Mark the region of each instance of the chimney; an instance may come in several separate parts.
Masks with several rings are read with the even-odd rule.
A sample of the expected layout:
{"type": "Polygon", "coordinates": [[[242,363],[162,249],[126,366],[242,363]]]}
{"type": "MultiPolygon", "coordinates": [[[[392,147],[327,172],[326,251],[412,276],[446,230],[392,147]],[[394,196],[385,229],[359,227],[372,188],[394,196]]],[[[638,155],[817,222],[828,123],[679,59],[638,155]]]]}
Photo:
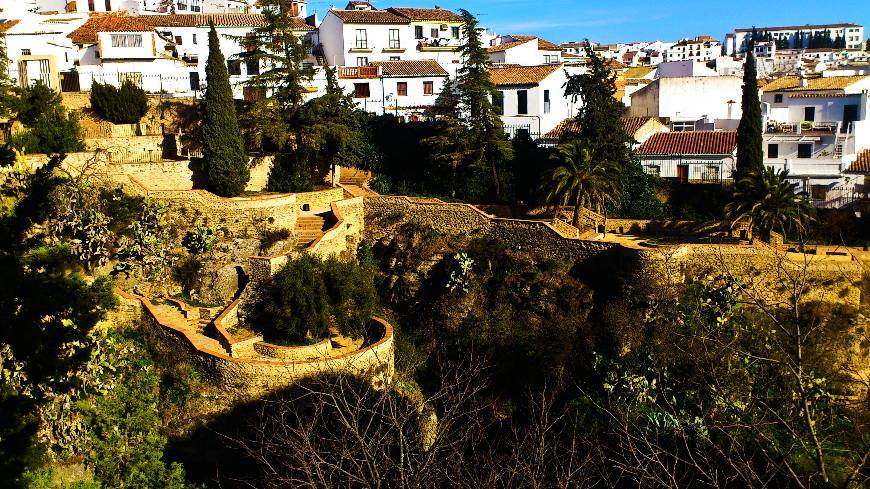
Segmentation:
{"type": "Polygon", "coordinates": [[[808,76],[806,68],[805,69],[802,65],[799,70],[799,81],[800,87],[805,88],[808,86],[808,76]]]}

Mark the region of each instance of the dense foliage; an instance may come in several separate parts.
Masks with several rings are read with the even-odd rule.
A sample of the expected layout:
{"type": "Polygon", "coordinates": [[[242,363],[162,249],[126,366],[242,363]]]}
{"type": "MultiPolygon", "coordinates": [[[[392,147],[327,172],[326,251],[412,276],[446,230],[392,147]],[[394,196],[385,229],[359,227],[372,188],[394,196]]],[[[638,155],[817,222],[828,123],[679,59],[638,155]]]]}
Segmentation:
{"type": "Polygon", "coordinates": [[[101,118],[114,124],[136,124],[145,116],[149,109],[147,97],[143,89],[130,80],[125,80],[119,87],[109,84],[93,83],[90,94],[90,102],[92,110],[101,118]]]}
{"type": "Polygon", "coordinates": [[[282,344],[297,344],[320,340],[328,335],[330,326],[334,325],[340,334],[358,338],[364,336],[368,324],[376,309],[376,294],[371,270],[367,266],[334,258],[323,260],[307,254],[303,254],[291,261],[271,279],[256,305],[252,326],[261,328],[267,340],[282,344]]]}
{"type": "Polygon", "coordinates": [[[224,57],[221,51],[218,36],[212,23],[209,33],[209,57],[206,65],[207,87],[204,99],[204,122],[202,131],[203,145],[203,155],[209,190],[221,196],[234,197],[243,192],[250,178],[249,164],[242,135],[240,131],[235,106],[235,102],[224,57]]]}
{"type": "Polygon", "coordinates": [[[759,172],[763,167],[762,130],[761,104],[759,98],[755,59],[751,51],[747,56],[744,66],[743,87],[741,104],[742,114],[738,128],[737,141],[737,152],[736,167],[737,179],[751,172],[759,172]]]}
{"type": "Polygon", "coordinates": [[[17,150],[29,153],[45,153],[50,154],[82,151],[84,148],[78,116],[75,112],[69,112],[63,107],[60,95],[42,83],[38,82],[22,90],[14,104],[17,110],[17,117],[27,128],[22,132],[16,134],[8,141],[8,146],[17,150]]]}

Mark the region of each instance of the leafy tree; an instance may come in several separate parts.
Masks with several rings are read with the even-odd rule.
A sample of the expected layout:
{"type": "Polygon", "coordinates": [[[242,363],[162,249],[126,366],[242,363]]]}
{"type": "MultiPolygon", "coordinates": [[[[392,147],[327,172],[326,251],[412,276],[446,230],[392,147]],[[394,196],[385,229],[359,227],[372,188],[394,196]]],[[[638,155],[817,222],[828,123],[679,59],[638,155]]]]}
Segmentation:
{"type": "Polygon", "coordinates": [[[582,107],[576,118],[580,133],[569,135],[571,139],[579,139],[595,160],[612,161],[624,167],[632,160],[630,147],[631,137],[626,134],[621,118],[625,110],[621,103],[614,96],[616,90],[614,73],[609,67],[609,62],[592,50],[587,43],[586,52],[588,59],[586,73],[570,76],[565,85],[565,95],[575,101],[582,100],[582,107]]]}
{"type": "Polygon", "coordinates": [[[314,68],[303,63],[306,58],[305,47],[297,33],[297,19],[289,13],[291,9],[289,0],[262,0],[260,4],[263,17],[263,25],[254,29],[251,36],[238,39],[249,48],[240,58],[246,62],[259,65],[260,73],[250,78],[246,85],[252,90],[261,93],[265,96],[255,103],[249,113],[251,117],[249,124],[254,130],[255,140],[269,142],[281,150],[302,146],[301,124],[298,118],[298,112],[304,101],[306,90],[305,85],[313,79],[314,68]]]}
{"type": "Polygon", "coordinates": [[[324,261],[309,254],[303,254],[290,262],[271,279],[255,309],[255,325],[261,327],[267,340],[280,343],[298,344],[325,337],[331,324],[335,324],[342,334],[357,337],[363,336],[365,328],[375,309],[376,297],[372,272],[353,262],[345,263],[334,257],[324,261]]]}
{"type": "Polygon", "coordinates": [[[742,116],[738,127],[736,169],[738,179],[749,172],[758,171],[763,167],[762,130],[761,104],[759,98],[755,59],[751,51],[747,56],[744,66],[743,89],[741,105],[742,109],[742,116]]]}
{"type": "Polygon", "coordinates": [[[789,182],[787,171],[775,171],[771,168],[766,168],[761,171],[754,171],[745,176],[738,185],[732,201],[725,208],[727,217],[733,222],[746,217],[750,220],[754,228],[758,230],[763,241],[770,241],[772,231],[777,231],[785,236],[788,230],[793,230],[801,235],[806,231],[807,225],[812,219],[813,208],[804,195],[795,193],[798,184],[789,182]]]}
{"type": "Polygon", "coordinates": [[[657,194],[660,183],[660,179],[645,172],[639,161],[635,159],[624,167],[621,174],[621,197],[617,205],[609,205],[610,212],[614,213],[621,217],[626,218],[658,219],[664,217],[665,212],[664,207],[657,194]]]}
{"type": "Polygon", "coordinates": [[[448,77],[445,81],[443,88],[435,102],[428,110],[427,116],[434,120],[435,127],[432,135],[421,140],[421,145],[429,150],[434,167],[449,172],[449,192],[451,197],[455,198],[457,194],[457,179],[470,152],[468,145],[469,131],[462,123],[461,118],[460,99],[455,90],[452,80],[448,77]]]}
{"type": "Polygon", "coordinates": [[[463,65],[458,71],[457,86],[462,107],[466,117],[465,122],[469,130],[472,165],[481,165],[490,169],[496,198],[500,200],[502,196],[502,185],[499,173],[499,165],[510,160],[512,151],[504,135],[502,121],[491,99],[495,90],[495,86],[490,77],[489,69],[491,64],[489,56],[482,44],[477,20],[469,11],[462,9],[464,43],[461,49],[463,65]]]}
{"type": "Polygon", "coordinates": [[[169,210],[166,204],[156,199],[146,198],[142,207],[140,215],[130,225],[126,235],[122,236],[118,244],[117,261],[112,274],[122,273],[128,276],[135,271],[140,271],[149,278],[155,278],[163,275],[172,263],[172,258],[169,253],[169,244],[171,240],[172,225],[169,210]]]}
{"type": "Polygon", "coordinates": [[[17,119],[27,126],[31,126],[35,125],[42,115],[62,105],[62,99],[60,94],[46,85],[41,81],[37,81],[23,89],[18,101],[17,114],[17,119]]]}
{"type": "Polygon", "coordinates": [[[574,205],[572,225],[579,229],[581,208],[586,207],[599,212],[603,212],[606,219],[606,208],[608,204],[618,201],[620,192],[619,183],[621,168],[614,162],[603,160],[594,160],[591,152],[578,141],[573,141],[559,146],[552,158],[557,165],[550,177],[550,190],[548,201],[561,205],[574,205]]]}
{"type": "Polygon", "coordinates": [[[94,83],[91,88],[90,101],[92,110],[103,119],[116,124],[137,124],[148,111],[148,101],[144,90],[130,80],[125,80],[119,88],[109,84],[94,83]]]}
{"type": "Polygon", "coordinates": [[[209,189],[218,195],[232,197],[240,195],[244,190],[250,178],[249,164],[235,109],[235,104],[224,57],[220,49],[219,38],[212,22],[209,33],[209,55],[206,67],[207,85],[204,101],[203,154],[209,189]]]}

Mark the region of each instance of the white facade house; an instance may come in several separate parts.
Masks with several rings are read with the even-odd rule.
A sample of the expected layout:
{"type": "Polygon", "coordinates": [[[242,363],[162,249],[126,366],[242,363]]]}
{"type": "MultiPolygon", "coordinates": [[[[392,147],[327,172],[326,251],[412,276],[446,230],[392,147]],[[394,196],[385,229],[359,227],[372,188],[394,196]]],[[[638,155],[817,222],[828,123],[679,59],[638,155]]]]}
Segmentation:
{"type": "Polygon", "coordinates": [[[345,92],[350,94],[361,110],[377,114],[391,114],[405,121],[416,121],[422,119],[426,110],[433,106],[438,96],[443,89],[449,73],[437,62],[432,60],[416,60],[412,61],[378,61],[363,67],[338,67],[339,84],[345,92]]]}
{"type": "Polygon", "coordinates": [[[870,82],[870,76],[788,76],[780,78],[763,87],[762,94],[765,164],[776,169],[787,169],[793,179],[801,184],[801,189],[807,192],[819,206],[834,206],[854,185],[856,179],[843,174],[863,150],[870,148],[870,82]]]}
{"type": "Polygon", "coordinates": [[[736,161],[737,141],[736,131],[698,131],[694,132],[658,132],[652,135],[638,148],[637,153],[645,172],[658,177],[675,179],[681,183],[719,183],[732,179],[736,161]]]}
{"type": "Polygon", "coordinates": [[[689,131],[705,129],[735,129],[742,114],[740,103],[742,95],[742,78],[729,76],[704,76],[700,77],[666,77],[657,79],[631,95],[630,115],[638,117],[655,117],[670,119],[670,126],[673,131],[689,131]]]}
{"type": "Polygon", "coordinates": [[[487,48],[492,63],[499,64],[513,64],[525,66],[535,66],[549,64],[560,64],[562,60],[562,50],[556,45],[548,41],[532,36],[511,35],[513,36],[500,36],[493,40],[491,46],[487,48]]]}
{"type": "Polygon", "coordinates": [[[774,43],[778,42],[785,47],[796,49],[809,48],[808,39],[816,34],[826,35],[833,41],[839,38],[844,40],[845,49],[862,50],[865,39],[863,26],[852,23],[837,23],[835,24],[815,24],[784,26],[745,28],[739,28],[726,35],[726,54],[732,56],[745,52],[754,31],[760,34],[771,34],[774,43]],[[802,33],[804,40],[803,45],[799,45],[802,33]]]}
{"type": "Polygon", "coordinates": [[[86,14],[63,14],[41,15],[27,13],[21,18],[3,22],[2,29],[5,52],[9,60],[8,69],[9,78],[18,82],[19,86],[27,86],[39,81],[56,90],[61,89],[61,73],[73,68],[78,59],[78,50],[72,41],[66,36],[89,20],[86,14]]]}
{"type": "MultiPolygon", "coordinates": [[[[260,9],[257,4],[257,0],[79,0],[71,2],[67,0],[30,0],[37,4],[39,11],[44,12],[68,12],[89,13],[124,12],[134,15],[156,14],[219,13],[258,13],[260,9]]],[[[291,16],[303,17],[307,15],[307,4],[305,0],[290,1],[291,16]]]]}
{"type": "Polygon", "coordinates": [[[369,6],[347,10],[330,10],[319,27],[319,32],[325,63],[332,66],[366,66],[373,62],[389,61],[436,60],[450,75],[455,75],[461,61],[460,49],[462,41],[461,18],[458,14],[445,9],[392,8],[387,10],[378,10],[369,6]]]}
{"type": "Polygon", "coordinates": [[[705,62],[712,60],[721,55],[722,50],[721,43],[709,36],[699,36],[693,39],[682,40],[670,47],[665,52],[664,59],[667,61],[683,61],[688,60],[705,62]]]}
{"type": "Polygon", "coordinates": [[[551,64],[538,66],[494,65],[490,68],[490,74],[498,92],[494,102],[499,109],[507,132],[512,135],[524,130],[531,135],[543,135],[555,128],[563,120],[575,116],[579,107],[564,95],[564,85],[568,78],[562,66],[551,64]]]}

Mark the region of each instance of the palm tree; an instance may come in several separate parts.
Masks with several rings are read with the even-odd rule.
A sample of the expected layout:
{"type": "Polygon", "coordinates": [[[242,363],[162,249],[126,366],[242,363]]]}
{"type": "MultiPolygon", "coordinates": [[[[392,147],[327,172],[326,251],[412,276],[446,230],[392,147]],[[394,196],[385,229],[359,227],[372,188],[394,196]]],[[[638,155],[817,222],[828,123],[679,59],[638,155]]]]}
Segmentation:
{"type": "Polygon", "coordinates": [[[580,208],[585,207],[603,214],[606,222],[606,204],[618,202],[621,192],[620,182],[621,168],[617,163],[609,161],[593,161],[590,152],[581,141],[572,141],[559,146],[557,151],[551,158],[557,165],[550,177],[551,188],[547,199],[558,206],[574,204],[574,211],[572,221],[573,226],[579,228],[580,208]]]}
{"type": "Polygon", "coordinates": [[[814,210],[804,194],[795,192],[798,185],[788,181],[788,170],[775,171],[771,168],[766,168],[760,171],[753,171],[739,181],[732,201],[725,206],[726,217],[733,222],[746,218],[750,220],[753,229],[757,229],[762,240],[769,242],[773,231],[778,231],[785,236],[786,230],[793,230],[802,235],[813,218],[814,210]]]}

